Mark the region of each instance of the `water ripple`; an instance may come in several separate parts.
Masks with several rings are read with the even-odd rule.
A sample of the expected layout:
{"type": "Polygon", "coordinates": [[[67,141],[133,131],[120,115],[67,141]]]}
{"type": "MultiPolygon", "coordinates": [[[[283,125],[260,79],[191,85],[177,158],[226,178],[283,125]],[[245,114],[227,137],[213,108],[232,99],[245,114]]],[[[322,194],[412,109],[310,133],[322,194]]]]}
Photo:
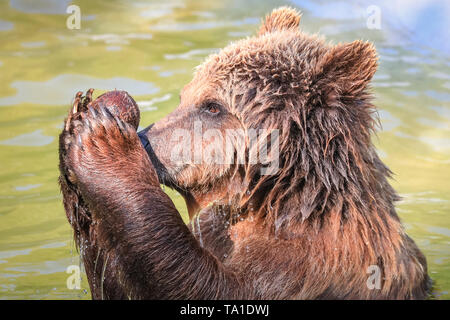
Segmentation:
{"type": "Polygon", "coordinates": [[[0,106],[15,105],[26,103],[46,105],[67,105],[72,99],[77,91],[84,91],[91,87],[99,90],[111,90],[116,88],[122,90],[128,91],[132,95],[143,95],[154,94],[160,90],[153,83],[120,77],[105,79],[96,78],[84,75],[70,74],[63,74],[49,80],[41,82],[37,81],[15,81],[10,85],[18,92],[13,96],[0,98],[0,106]]]}
{"type": "Polygon", "coordinates": [[[41,129],[40,129],[33,132],[20,135],[10,139],[0,141],[0,145],[21,146],[28,146],[39,147],[47,145],[53,142],[54,138],[55,137],[43,135],[41,129]]]}

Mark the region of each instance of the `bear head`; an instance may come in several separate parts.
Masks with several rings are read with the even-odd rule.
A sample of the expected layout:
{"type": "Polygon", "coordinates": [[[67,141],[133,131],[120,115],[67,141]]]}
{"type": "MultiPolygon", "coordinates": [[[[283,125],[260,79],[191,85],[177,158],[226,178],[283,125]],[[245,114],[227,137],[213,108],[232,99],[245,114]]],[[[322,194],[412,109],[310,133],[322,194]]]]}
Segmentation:
{"type": "Polygon", "coordinates": [[[263,22],[257,35],[235,42],[209,57],[196,70],[193,80],[182,89],[178,108],[167,116],[139,133],[158,174],[160,182],[178,190],[186,199],[190,215],[214,202],[224,203],[240,210],[266,215],[279,211],[288,198],[297,200],[301,205],[296,217],[303,219],[324,210],[328,203],[340,201],[335,195],[345,190],[359,197],[370,197],[367,192],[375,172],[388,170],[380,162],[369,139],[375,122],[372,116],[374,110],[367,87],[377,67],[377,54],[372,44],[360,41],[331,45],[318,36],[305,34],[299,30],[300,14],[294,9],[283,7],[273,11],[263,22]]]}

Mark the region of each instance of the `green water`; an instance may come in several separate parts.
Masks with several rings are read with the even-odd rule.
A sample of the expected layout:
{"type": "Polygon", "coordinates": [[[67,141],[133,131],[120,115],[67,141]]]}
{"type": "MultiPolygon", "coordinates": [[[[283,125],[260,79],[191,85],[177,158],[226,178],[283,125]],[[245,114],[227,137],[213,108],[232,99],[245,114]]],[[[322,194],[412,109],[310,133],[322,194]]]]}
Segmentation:
{"type": "MultiPolygon", "coordinates": [[[[254,33],[261,17],[275,7],[290,2],[276,1],[247,1],[245,5],[239,2],[171,0],[159,2],[137,1],[74,1],[81,9],[81,30],[67,30],[65,9],[70,0],[0,1],[0,299],[86,299],[90,297],[85,276],[80,290],[69,290],[66,285],[68,265],[79,265],[79,258],[73,244],[71,231],[66,220],[57,183],[58,171],[57,138],[74,92],[92,87],[97,89],[96,94],[115,88],[127,90],[135,97],[142,110],[141,125],[147,125],[161,118],[177,106],[179,89],[191,79],[194,68],[205,56],[230,42],[254,33]]],[[[398,205],[398,211],[409,233],[427,256],[430,273],[436,284],[435,294],[437,298],[450,298],[450,181],[450,66],[448,53],[439,48],[415,46],[414,40],[395,23],[381,30],[368,30],[364,19],[332,17],[309,1],[296,1],[296,6],[304,9],[301,28],[310,33],[320,32],[335,43],[361,38],[375,42],[380,55],[380,67],[374,80],[374,90],[383,128],[374,139],[382,158],[396,174],[392,183],[404,198],[398,205]]],[[[166,189],[185,218],[187,212],[180,196],[166,189]]],[[[365,6],[355,0],[351,10],[365,11],[365,6]]]]}

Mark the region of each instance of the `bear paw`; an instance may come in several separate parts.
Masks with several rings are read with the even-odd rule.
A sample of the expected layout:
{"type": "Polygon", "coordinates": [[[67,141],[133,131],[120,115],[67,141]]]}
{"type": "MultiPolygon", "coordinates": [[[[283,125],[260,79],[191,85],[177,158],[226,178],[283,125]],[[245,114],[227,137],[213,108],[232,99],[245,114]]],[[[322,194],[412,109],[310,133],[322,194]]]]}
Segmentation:
{"type": "Polygon", "coordinates": [[[67,165],[68,161],[67,157],[70,144],[74,134],[80,130],[81,124],[81,120],[84,113],[87,109],[87,107],[92,100],[92,94],[94,90],[92,88],[87,91],[85,96],[83,96],[83,92],[79,91],[76,95],[73,104],[65,121],[64,127],[59,139],[60,157],[60,164],[62,173],[68,181],[73,182],[73,171],[67,165]]]}
{"type": "Polygon", "coordinates": [[[108,186],[117,184],[120,180],[124,181],[134,174],[139,178],[150,172],[152,179],[157,181],[156,174],[144,149],[133,125],[120,118],[111,111],[109,107],[102,104],[91,104],[92,91],[90,89],[84,98],[79,91],[75,99],[74,105],[65,124],[62,141],[63,160],[65,165],[67,179],[74,185],[83,185],[89,189],[96,185],[108,186]]]}

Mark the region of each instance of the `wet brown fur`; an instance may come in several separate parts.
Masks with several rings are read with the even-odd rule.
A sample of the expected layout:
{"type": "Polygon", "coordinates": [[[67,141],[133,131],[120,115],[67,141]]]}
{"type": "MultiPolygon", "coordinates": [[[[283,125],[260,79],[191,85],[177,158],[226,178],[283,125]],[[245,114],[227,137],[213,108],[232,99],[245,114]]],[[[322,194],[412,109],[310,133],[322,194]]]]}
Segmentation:
{"type": "Polygon", "coordinates": [[[267,17],[257,36],[234,43],[206,60],[198,69],[193,81],[183,89],[181,103],[177,113],[158,123],[148,133],[156,155],[167,168],[172,169],[162,149],[167,148],[165,135],[176,124],[189,125],[194,106],[212,99],[226,106],[227,116],[222,127],[280,129],[280,168],[274,175],[260,176],[261,165],[245,163],[241,166],[197,166],[169,173],[168,177],[186,197],[192,218],[189,228],[184,224],[171,201],[160,188],[161,173],[153,166],[141,145],[133,127],[105,110],[76,114],[68,131],[64,130],[60,138],[60,181],[66,213],[71,224],[85,264],[93,298],[256,299],[422,299],[427,297],[430,287],[425,258],[414,243],[406,234],[396,213],[394,204],[398,197],[387,180],[391,173],[378,157],[371,141],[375,123],[369,83],[377,67],[376,51],[371,44],[359,41],[333,46],[314,36],[298,31],[300,16],[294,9],[280,8],[267,17]],[[381,289],[368,289],[368,267],[378,265],[383,273],[381,289]]]}

